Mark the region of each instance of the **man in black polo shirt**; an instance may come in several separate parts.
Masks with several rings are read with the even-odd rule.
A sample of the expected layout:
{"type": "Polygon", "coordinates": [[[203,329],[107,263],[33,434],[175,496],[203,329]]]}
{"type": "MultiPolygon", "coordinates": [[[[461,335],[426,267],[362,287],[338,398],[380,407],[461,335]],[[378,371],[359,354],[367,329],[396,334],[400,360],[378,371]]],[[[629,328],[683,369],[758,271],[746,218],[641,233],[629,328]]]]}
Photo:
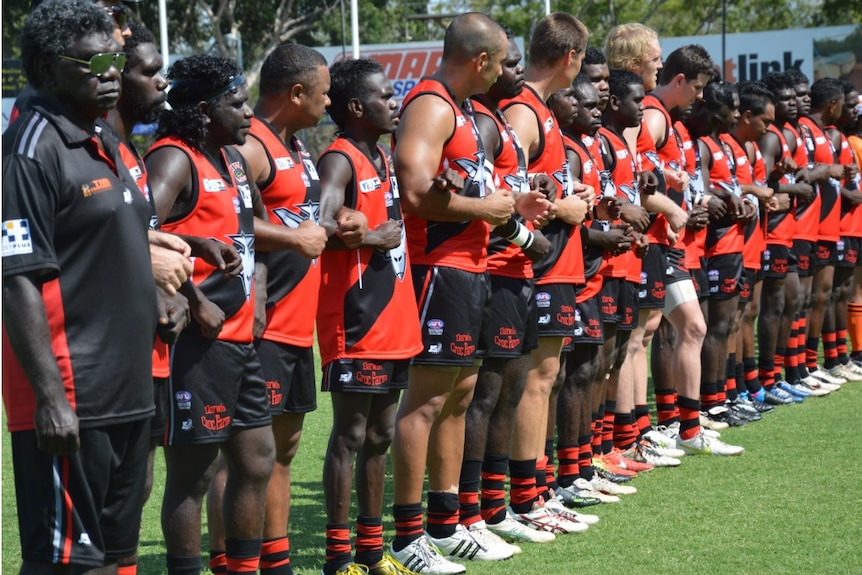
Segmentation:
{"type": "Polygon", "coordinates": [[[4,350],[3,392],[12,444],[24,573],[115,573],[114,564],[134,554],[138,539],[149,425],[153,409],[151,351],[156,325],[155,289],[146,241],[150,207],[121,161],[114,142],[95,133],[95,121],[117,103],[124,57],[112,35],[114,25],[105,11],[87,0],[49,0],[30,14],[21,36],[23,67],[36,93],[31,106],[3,136],[2,231],[4,350]]]}

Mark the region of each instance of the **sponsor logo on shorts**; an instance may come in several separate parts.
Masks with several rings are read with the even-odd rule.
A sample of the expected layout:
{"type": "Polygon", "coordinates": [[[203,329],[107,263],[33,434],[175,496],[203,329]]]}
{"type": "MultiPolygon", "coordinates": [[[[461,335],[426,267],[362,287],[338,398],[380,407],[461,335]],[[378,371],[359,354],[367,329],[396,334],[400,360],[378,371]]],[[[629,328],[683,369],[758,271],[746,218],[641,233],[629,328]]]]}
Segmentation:
{"type": "Polygon", "coordinates": [[[434,336],[439,336],[443,334],[444,323],[443,320],[437,319],[431,319],[426,322],[426,326],[428,330],[428,334],[434,336]]]}
{"type": "Polygon", "coordinates": [[[92,543],[91,539],[88,533],[84,532],[79,535],[77,543],[79,545],[87,547],[91,547],[92,543]]]}
{"type": "Polygon", "coordinates": [[[638,293],[638,297],[639,299],[643,299],[647,297],[647,293],[648,293],[646,289],[642,290],[639,290],[638,293]]]}
{"type": "Polygon", "coordinates": [[[648,275],[646,272],[642,271],[640,275],[640,285],[646,285],[648,282],[648,275]]]}
{"type": "Polygon", "coordinates": [[[476,352],[476,347],[473,343],[472,335],[468,334],[456,334],[454,343],[450,343],[450,350],[453,354],[464,357],[472,356],[476,352]]]}
{"type": "Polygon", "coordinates": [[[428,353],[433,354],[440,354],[442,351],[442,343],[434,343],[436,344],[431,344],[428,349],[428,353]]]}
{"type": "Polygon", "coordinates": [[[201,423],[203,427],[211,431],[216,431],[224,429],[231,425],[232,416],[227,415],[227,408],[222,404],[204,405],[204,415],[201,416],[201,423]]]}
{"type": "Polygon", "coordinates": [[[367,386],[378,386],[386,384],[390,377],[385,373],[384,366],[381,364],[367,361],[362,362],[361,368],[356,373],[356,380],[360,383],[367,386]]]}
{"type": "Polygon", "coordinates": [[[193,420],[190,418],[186,418],[188,419],[184,419],[181,423],[181,430],[185,431],[189,431],[192,430],[193,426],[193,420]]]}
{"type": "Polygon", "coordinates": [[[539,316],[537,322],[540,325],[549,325],[551,322],[551,318],[550,314],[546,314],[539,316]]]}
{"type": "Polygon", "coordinates": [[[714,269],[710,269],[707,274],[708,276],[708,280],[711,282],[715,282],[719,281],[720,277],[720,273],[719,270],[714,269]]]}
{"type": "Polygon", "coordinates": [[[589,338],[598,339],[602,337],[602,332],[601,323],[596,319],[589,319],[586,326],[584,327],[584,331],[589,338]]]}
{"type": "Polygon", "coordinates": [[[175,393],[175,397],[177,405],[177,409],[182,410],[191,410],[191,404],[192,394],[187,391],[178,391],[175,393]]]}
{"type": "MultiPolygon", "coordinates": [[[[787,273],[788,269],[788,260],[784,259],[775,259],[772,266],[772,270],[777,273],[787,273]]],[[[768,271],[768,267],[766,265],[763,270],[768,271]]]]}
{"type": "Polygon", "coordinates": [[[562,325],[569,327],[573,326],[575,322],[575,313],[576,311],[573,306],[562,305],[559,312],[557,314],[557,322],[562,325]]]}
{"type": "Polygon", "coordinates": [[[722,292],[730,294],[735,294],[738,290],[738,281],[734,278],[725,278],[724,282],[721,284],[720,288],[722,292]]]}
{"type": "Polygon", "coordinates": [[[846,252],[846,261],[855,265],[858,261],[858,250],[852,249],[848,249],[846,252]]]}
{"type": "Polygon", "coordinates": [[[546,292],[540,292],[535,295],[535,299],[538,307],[546,308],[550,306],[551,299],[551,295],[546,292]]]}
{"type": "Polygon", "coordinates": [[[829,259],[831,256],[831,250],[828,246],[818,245],[816,255],[818,259],[823,260],[829,259]]]}
{"type": "Polygon", "coordinates": [[[341,373],[338,377],[338,381],[341,383],[349,383],[351,382],[353,377],[351,373],[341,373]]]}
{"type": "Polygon", "coordinates": [[[2,257],[25,254],[29,254],[33,252],[32,239],[29,228],[29,221],[26,219],[3,220],[2,229],[2,257]]]}
{"type": "Polygon", "coordinates": [[[518,335],[516,330],[512,328],[501,327],[499,330],[499,334],[494,336],[494,342],[497,347],[508,350],[515,349],[521,344],[520,338],[514,337],[518,335]]]}
{"type": "Polygon", "coordinates": [[[391,192],[385,192],[384,197],[386,207],[390,207],[393,206],[393,196],[391,192]]]}
{"type": "Polygon", "coordinates": [[[767,249],[763,251],[763,260],[765,261],[769,261],[771,257],[771,251],[767,249]]]}
{"type": "Polygon", "coordinates": [[[668,266],[666,269],[666,274],[667,276],[671,276],[674,274],[674,270],[673,266],[668,266]]]}
{"type": "Polygon", "coordinates": [[[810,257],[807,255],[799,255],[797,265],[798,263],[798,269],[801,270],[806,271],[810,269],[810,257]]]}
{"type": "Polygon", "coordinates": [[[584,331],[582,327],[579,326],[574,329],[573,332],[576,337],[582,336],[584,331]]]}
{"type": "Polygon", "coordinates": [[[656,282],[656,283],[651,290],[652,297],[657,299],[661,299],[665,298],[666,294],[666,289],[663,282],[656,282]]]}
{"type": "Polygon", "coordinates": [[[279,382],[272,380],[267,380],[266,383],[267,392],[269,396],[270,400],[270,406],[276,406],[281,405],[283,398],[283,394],[281,391],[281,386],[279,382]]]}
{"type": "Polygon", "coordinates": [[[610,315],[615,315],[617,312],[618,306],[615,298],[611,296],[601,296],[601,309],[603,314],[610,315]]]}

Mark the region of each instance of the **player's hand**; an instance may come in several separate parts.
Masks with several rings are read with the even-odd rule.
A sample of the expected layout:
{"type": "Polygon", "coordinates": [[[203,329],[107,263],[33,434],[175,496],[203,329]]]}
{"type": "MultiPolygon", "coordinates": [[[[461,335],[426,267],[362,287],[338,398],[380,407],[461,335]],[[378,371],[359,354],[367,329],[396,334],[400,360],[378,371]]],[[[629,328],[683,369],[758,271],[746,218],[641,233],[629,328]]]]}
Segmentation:
{"type": "Polygon", "coordinates": [[[378,249],[387,250],[400,246],[402,235],[402,227],[400,222],[393,220],[388,220],[378,225],[376,229],[367,233],[367,243],[378,249]]]}
{"type": "Polygon", "coordinates": [[[617,198],[609,196],[600,196],[595,199],[599,202],[595,204],[595,211],[597,219],[607,221],[612,221],[620,218],[622,206],[617,198]]]}
{"type": "Polygon", "coordinates": [[[199,242],[198,255],[200,257],[209,264],[224,272],[224,277],[229,278],[237,277],[241,273],[243,268],[241,255],[237,252],[234,246],[210,238],[206,238],[199,242]]]}
{"type": "MultiPolygon", "coordinates": [[[[687,227],[696,231],[704,228],[708,225],[709,219],[709,212],[707,208],[702,206],[696,206],[688,212],[688,220],[686,224],[687,227]]],[[[723,202],[720,202],[723,207],[723,202]]]]}
{"type": "Polygon", "coordinates": [[[659,182],[658,183],[658,178],[655,173],[649,170],[645,170],[638,173],[639,184],[639,189],[640,193],[647,195],[653,194],[657,191],[659,182]]]}
{"type": "Polygon", "coordinates": [[[805,203],[809,203],[815,198],[815,192],[813,187],[811,184],[803,182],[796,182],[791,188],[790,192],[800,201],[805,203]]]}
{"type": "Polygon", "coordinates": [[[669,225],[666,230],[666,234],[670,247],[676,244],[680,237],[679,233],[674,231],[669,225]]]}
{"type": "Polygon", "coordinates": [[[591,205],[596,197],[596,193],[595,189],[591,186],[580,182],[573,182],[573,192],[578,196],[584,201],[591,205]]]}
{"type": "Polygon", "coordinates": [[[34,418],[34,424],[38,448],[52,455],[67,456],[77,452],[80,448],[79,425],[78,417],[65,396],[60,396],[51,401],[37,402],[34,418]]]}
{"type": "Polygon", "coordinates": [[[346,246],[350,249],[357,249],[365,243],[368,226],[368,221],[366,216],[360,211],[346,207],[342,207],[336,218],[337,226],[336,231],[336,235],[341,238],[346,246]]]}
{"type": "Polygon", "coordinates": [[[156,285],[170,295],[174,295],[182,284],[187,280],[193,269],[191,261],[188,257],[174,250],[166,248],[160,245],[150,243],[151,266],[156,285]]]}
{"type": "Polygon", "coordinates": [[[643,259],[649,250],[650,246],[649,240],[647,236],[636,232],[635,242],[633,247],[636,258],[643,259]]]}
{"type": "Polygon", "coordinates": [[[709,196],[707,203],[707,207],[710,219],[713,220],[717,220],[723,217],[727,214],[727,204],[716,196],[709,196]]]}
{"type": "Polygon", "coordinates": [[[542,173],[533,176],[530,189],[541,192],[549,201],[553,202],[556,198],[558,194],[558,189],[554,179],[546,174],[542,173]]]}
{"type": "Polygon", "coordinates": [[[614,226],[609,230],[600,234],[597,234],[601,241],[601,247],[612,255],[617,256],[631,250],[633,239],[632,230],[631,226],[621,227],[614,226]]]}
{"type": "Polygon", "coordinates": [[[497,226],[506,223],[514,212],[515,206],[515,200],[510,190],[498,189],[493,193],[486,196],[484,200],[484,207],[485,215],[481,218],[493,226],[497,226]]]}
{"type": "Polygon", "coordinates": [[[190,312],[188,300],[182,294],[176,294],[172,296],[167,295],[164,291],[159,289],[157,292],[157,305],[159,314],[157,328],[157,333],[160,339],[167,344],[174,344],[184,328],[188,326],[190,319],[190,312]]]}
{"type": "Polygon", "coordinates": [[[727,207],[734,220],[743,220],[745,216],[745,209],[742,200],[734,194],[730,193],[728,196],[726,202],[727,207]]]}
{"type": "Polygon", "coordinates": [[[531,192],[519,194],[515,204],[516,211],[527,221],[531,222],[536,229],[540,229],[546,225],[552,212],[556,211],[556,207],[552,202],[548,200],[544,194],[538,191],[529,191],[531,192]]]}
{"type": "Polygon", "coordinates": [[[828,169],[827,173],[828,173],[829,177],[836,179],[840,179],[844,177],[845,171],[845,167],[849,167],[839,164],[831,164],[828,169]]]}
{"type": "Polygon", "coordinates": [[[297,237],[297,244],[294,250],[303,257],[309,259],[313,259],[319,257],[325,248],[327,240],[327,235],[325,229],[310,220],[304,220],[294,231],[297,237]]]}
{"type": "MultiPolygon", "coordinates": [[[[767,213],[777,212],[782,209],[781,201],[780,200],[780,196],[784,196],[786,199],[786,194],[775,194],[765,202],[765,208],[767,213]]],[[[789,201],[788,204],[789,207],[789,201]]]]}
{"type": "Polygon", "coordinates": [[[650,218],[648,212],[641,206],[629,203],[623,203],[621,206],[620,218],[625,222],[629,224],[637,231],[644,231],[650,226],[650,218]]]}
{"type": "Polygon", "coordinates": [[[690,181],[690,176],[683,170],[675,170],[667,168],[665,170],[665,176],[669,187],[679,192],[682,192],[688,188],[690,181]]]}
{"type": "Polygon", "coordinates": [[[741,202],[742,210],[742,215],[737,218],[740,223],[745,224],[751,223],[754,219],[757,213],[757,208],[748,198],[743,198],[741,202]]]}
{"type": "Polygon", "coordinates": [[[684,228],[688,220],[688,213],[680,207],[674,205],[674,208],[669,215],[666,215],[670,229],[674,232],[678,232],[684,228]]]}
{"type": "Polygon", "coordinates": [[[859,206],[862,202],[862,193],[858,190],[848,190],[844,189],[846,190],[842,190],[842,202],[846,202],[849,207],[854,207],[859,206]]]}
{"type": "Polygon", "coordinates": [[[782,174],[793,173],[798,169],[798,167],[794,160],[789,156],[784,156],[779,162],[774,165],[774,170],[782,174]]]}
{"type": "Polygon", "coordinates": [[[191,246],[184,240],[176,235],[156,230],[148,230],[148,240],[151,245],[156,245],[179,253],[187,258],[191,256],[191,246]]]}
{"type": "Polygon", "coordinates": [[[528,249],[523,249],[524,254],[528,256],[533,263],[539,261],[545,257],[549,251],[551,247],[549,240],[538,230],[534,230],[533,233],[534,238],[532,243],[528,249]]]}
{"type": "Polygon", "coordinates": [[[858,173],[858,169],[855,163],[853,164],[848,164],[843,166],[844,169],[843,178],[846,181],[852,181],[858,173]]]}
{"type": "Polygon", "coordinates": [[[216,339],[222,329],[225,319],[225,313],[215,304],[204,297],[199,300],[191,306],[191,314],[201,327],[201,336],[208,339],[216,339]]]}
{"type": "Polygon", "coordinates": [[[446,168],[432,180],[434,187],[440,190],[456,191],[463,190],[465,183],[463,177],[451,168],[446,168]]]}

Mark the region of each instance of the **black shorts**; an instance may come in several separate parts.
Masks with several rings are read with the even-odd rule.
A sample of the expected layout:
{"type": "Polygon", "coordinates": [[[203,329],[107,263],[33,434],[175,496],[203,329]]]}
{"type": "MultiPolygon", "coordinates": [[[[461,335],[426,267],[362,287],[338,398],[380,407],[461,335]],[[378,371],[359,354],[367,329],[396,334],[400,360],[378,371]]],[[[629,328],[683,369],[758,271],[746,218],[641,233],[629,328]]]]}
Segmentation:
{"type": "Polygon", "coordinates": [[[34,562],[95,567],[133,555],[137,548],[141,520],[149,441],[149,418],[132,422],[80,430],[80,451],[67,457],[54,457],[38,449],[35,431],[13,432],[11,439],[20,539],[23,559],[34,562]]]}
{"type": "Polygon", "coordinates": [[[394,391],[399,391],[407,388],[410,359],[396,360],[345,359],[339,359],[331,362],[324,366],[323,371],[322,391],[329,392],[376,394],[387,394],[394,391]]]}
{"type": "Polygon", "coordinates": [[[706,270],[704,267],[690,269],[691,278],[699,300],[703,301],[709,298],[709,285],[706,270]]]}
{"type": "Polygon", "coordinates": [[[489,276],[491,291],[490,322],[487,330],[489,337],[487,341],[488,349],[481,350],[482,357],[499,358],[515,358],[528,353],[538,346],[537,333],[537,311],[534,295],[535,289],[534,279],[520,279],[494,275],[489,276]]]}
{"type": "Polygon", "coordinates": [[[837,258],[836,241],[829,241],[817,240],[814,252],[814,260],[815,266],[822,266],[837,264],[837,258]]]}
{"type": "Polygon", "coordinates": [[[765,277],[776,278],[785,278],[789,270],[791,255],[790,247],[778,244],[768,244],[762,255],[761,262],[762,275],[765,277]]]}
{"type": "Polygon", "coordinates": [[[668,263],[668,246],[659,244],[651,245],[643,260],[640,285],[638,291],[639,309],[660,309],[664,307],[664,301],[666,293],[666,279],[668,263]]]}
{"type": "Polygon", "coordinates": [[[473,366],[481,356],[479,350],[488,348],[486,343],[490,314],[490,287],[487,273],[473,273],[454,268],[438,266],[412,266],[414,287],[420,313],[420,325],[422,330],[423,350],[411,361],[416,365],[473,366]]]}
{"type": "Polygon", "coordinates": [[[808,240],[794,240],[791,250],[792,256],[788,270],[790,272],[796,271],[800,277],[808,277],[814,275],[814,266],[812,260],[813,243],[808,240]]]}
{"type": "Polygon", "coordinates": [[[625,280],[620,283],[619,298],[620,321],[617,325],[617,330],[628,331],[632,331],[637,327],[640,308],[637,293],[639,287],[636,283],[625,280]]]}
{"type": "Polygon", "coordinates": [[[691,275],[685,263],[685,251],[671,247],[668,249],[666,270],[665,274],[666,280],[665,282],[666,286],[685,280],[691,280],[691,275]]]}
{"type": "Polygon", "coordinates": [[[222,443],[228,440],[233,427],[244,428],[262,427],[270,424],[270,403],[259,360],[253,345],[206,339],[193,334],[185,333],[176,342],[170,383],[167,387],[169,408],[165,445],[222,443]]]}
{"type": "Polygon", "coordinates": [[[621,285],[626,282],[624,278],[605,277],[599,295],[601,316],[603,323],[619,324],[622,318],[619,304],[619,294],[621,285]]]}
{"type": "Polygon", "coordinates": [[[165,434],[166,423],[169,406],[167,395],[165,389],[169,384],[169,378],[153,378],[154,386],[155,413],[152,418],[150,426],[150,437],[153,439],[158,439],[163,442],[165,434]]]}
{"type": "Polygon", "coordinates": [[[716,255],[707,259],[706,266],[707,279],[709,286],[709,299],[721,300],[733,298],[739,294],[740,284],[743,267],[742,253],[716,255]]]}
{"type": "Polygon", "coordinates": [[[743,268],[739,283],[739,294],[741,303],[748,303],[752,301],[754,286],[757,279],[757,270],[747,268],[743,268]]]}
{"type": "Polygon", "coordinates": [[[575,290],[573,284],[545,284],[535,286],[535,298],[537,310],[538,337],[572,337],[575,320],[576,301],[575,290]]]}
{"type": "Polygon", "coordinates": [[[573,334],[573,344],[590,344],[601,345],[604,341],[604,335],[599,302],[601,297],[597,295],[582,302],[576,304],[575,319],[573,334]]]}
{"type": "Polygon", "coordinates": [[[269,399],[270,413],[274,416],[285,414],[302,414],[314,411],[317,407],[316,400],[314,355],[312,347],[301,347],[269,340],[261,339],[254,342],[266,384],[266,389],[269,399]]]}
{"type": "Polygon", "coordinates": [[[843,236],[836,246],[837,264],[840,267],[846,267],[850,268],[859,265],[859,252],[862,247],[862,238],[855,237],[843,236]]]}

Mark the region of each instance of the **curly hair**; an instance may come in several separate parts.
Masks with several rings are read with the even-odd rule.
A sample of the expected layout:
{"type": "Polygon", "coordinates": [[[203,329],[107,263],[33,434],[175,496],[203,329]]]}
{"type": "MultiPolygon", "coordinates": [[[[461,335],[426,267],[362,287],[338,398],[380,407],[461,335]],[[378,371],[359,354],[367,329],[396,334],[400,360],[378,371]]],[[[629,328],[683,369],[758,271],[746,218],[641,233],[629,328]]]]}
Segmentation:
{"type": "Polygon", "coordinates": [[[376,73],[385,74],[383,67],[375,60],[368,58],[363,58],[355,60],[341,60],[337,62],[330,68],[331,82],[329,93],[331,103],[327,110],[331,118],[341,130],[345,129],[348,118],[348,112],[347,108],[349,101],[355,98],[364,103],[368,100],[371,91],[367,81],[368,77],[376,73]]]}
{"type": "Polygon", "coordinates": [[[779,92],[788,90],[793,91],[793,84],[785,73],[781,72],[773,72],[763,76],[760,80],[766,87],[769,90],[777,97],[779,92]]]}
{"type": "Polygon", "coordinates": [[[126,55],[126,68],[132,68],[138,64],[137,48],[141,45],[146,44],[157,44],[154,35],[145,27],[136,23],[130,22],[128,25],[131,31],[131,36],[125,39],[124,48],[126,55]]]}
{"type": "Polygon", "coordinates": [[[209,55],[196,55],[178,61],[172,65],[168,72],[168,79],[173,83],[167,97],[172,109],[163,111],[160,117],[156,137],[176,136],[191,146],[200,149],[204,149],[207,133],[207,125],[205,117],[196,106],[201,102],[215,101],[235,91],[239,86],[231,87],[242,75],[242,71],[232,59],[209,55]]]}
{"type": "Polygon", "coordinates": [[[529,50],[529,63],[540,67],[553,65],[573,50],[577,53],[584,53],[589,35],[587,27],[579,20],[570,14],[561,12],[556,12],[546,16],[539,21],[532,35],[529,50]]]}
{"type": "Polygon", "coordinates": [[[89,0],[48,0],[37,7],[30,13],[24,25],[20,39],[22,67],[30,84],[37,88],[42,87],[37,68],[37,57],[54,57],[67,53],[77,41],[85,37],[102,34],[111,37],[115,26],[113,21],[104,9],[89,0]]]}
{"type": "Polygon", "coordinates": [[[794,86],[802,84],[806,85],[810,85],[810,80],[806,75],[796,68],[791,67],[783,72],[793,87],[794,86]]]}
{"type": "Polygon", "coordinates": [[[758,116],[764,113],[768,103],[775,104],[775,95],[763,81],[746,81],[737,83],[740,102],[739,111],[741,114],[747,111],[751,111],[752,115],[758,116]]]}
{"type": "Polygon", "coordinates": [[[628,70],[616,69],[610,70],[609,79],[610,95],[614,96],[623,101],[632,91],[632,85],[643,85],[643,78],[639,75],[628,70]]]}
{"type": "Polygon", "coordinates": [[[260,76],[260,95],[265,96],[273,96],[289,90],[293,85],[301,84],[306,88],[310,87],[307,83],[315,78],[314,74],[320,66],[327,66],[327,60],[317,51],[304,45],[292,43],[282,43],[268,56],[261,67],[260,76]]]}
{"type": "Polygon", "coordinates": [[[582,64],[585,65],[600,65],[607,64],[607,59],[604,54],[600,49],[593,46],[588,46],[586,49],[584,58],[582,64]]]}
{"type": "Polygon", "coordinates": [[[737,89],[735,84],[729,83],[718,79],[714,79],[705,86],[703,93],[703,102],[710,111],[716,112],[724,106],[732,109],[734,106],[734,101],[733,96],[737,89]]]}
{"type": "Polygon", "coordinates": [[[609,31],[604,44],[604,50],[610,68],[630,70],[641,67],[647,57],[652,43],[658,40],[658,35],[654,30],[640,23],[629,23],[616,26],[609,31]]]}
{"type": "Polygon", "coordinates": [[[834,100],[841,100],[843,104],[844,88],[840,79],[833,78],[823,78],[816,81],[810,86],[811,90],[811,110],[822,110],[834,100]]]}

